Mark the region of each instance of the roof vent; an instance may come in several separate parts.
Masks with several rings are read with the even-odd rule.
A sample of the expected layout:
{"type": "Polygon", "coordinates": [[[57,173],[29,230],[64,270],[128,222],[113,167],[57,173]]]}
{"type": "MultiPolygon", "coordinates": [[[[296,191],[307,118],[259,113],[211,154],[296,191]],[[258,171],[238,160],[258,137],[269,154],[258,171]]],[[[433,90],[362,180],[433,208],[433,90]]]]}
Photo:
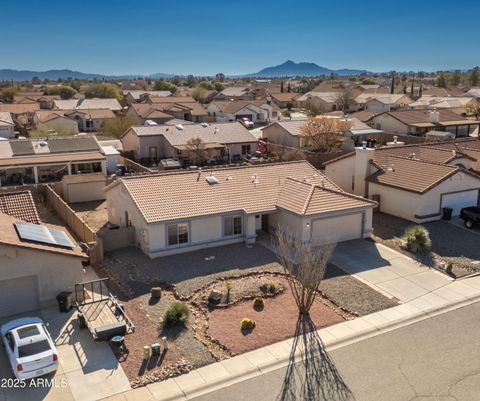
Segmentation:
{"type": "Polygon", "coordinates": [[[205,122],[203,122],[202,121],[201,126],[205,128],[209,126],[209,124],[205,122]]]}
{"type": "Polygon", "coordinates": [[[226,180],[229,181],[233,179],[233,177],[231,176],[226,176],[226,180]]]}
{"type": "Polygon", "coordinates": [[[178,124],[175,126],[177,129],[178,130],[183,131],[183,129],[184,129],[182,124],[178,124]]]}
{"type": "Polygon", "coordinates": [[[206,180],[209,185],[211,185],[218,184],[218,180],[213,175],[211,176],[206,177],[206,180]]]}
{"type": "Polygon", "coordinates": [[[260,182],[259,178],[255,175],[254,174],[251,178],[251,182],[254,184],[259,184],[260,182]]]}
{"type": "Polygon", "coordinates": [[[215,127],[214,130],[214,134],[217,134],[219,130],[218,127],[215,127]]]}
{"type": "Polygon", "coordinates": [[[46,146],[49,144],[45,141],[41,141],[40,143],[39,141],[39,145],[42,147],[46,146]]]}
{"type": "Polygon", "coordinates": [[[305,183],[309,183],[310,181],[311,180],[307,177],[309,176],[304,176],[303,180],[305,183]]]}

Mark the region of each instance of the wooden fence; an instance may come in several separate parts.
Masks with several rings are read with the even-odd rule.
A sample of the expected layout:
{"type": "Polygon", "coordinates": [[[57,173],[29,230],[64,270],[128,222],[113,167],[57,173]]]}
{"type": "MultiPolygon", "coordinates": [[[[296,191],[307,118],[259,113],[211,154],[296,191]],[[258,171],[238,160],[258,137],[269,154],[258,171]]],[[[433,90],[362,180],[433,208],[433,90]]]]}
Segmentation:
{"type": "Polygon", "coordinates": [[[63,200],[59,194],[54,191],[50,185],[45,185],[45,193],[47,205],[56,212],[57,216],[68,226],[80,241],[89,245],[90,251],[89,253],[90,263],[93,264],[103,261],[103,245],[101,239],[97,235],[63,200]]]}

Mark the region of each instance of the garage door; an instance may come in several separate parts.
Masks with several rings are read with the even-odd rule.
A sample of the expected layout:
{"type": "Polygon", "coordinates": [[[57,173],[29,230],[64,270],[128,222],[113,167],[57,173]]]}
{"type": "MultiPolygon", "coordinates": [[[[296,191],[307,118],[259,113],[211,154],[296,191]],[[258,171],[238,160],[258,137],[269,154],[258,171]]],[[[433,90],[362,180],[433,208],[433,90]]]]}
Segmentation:
{"type": "Polygon", "coordinates": [[[332,241],[339,242],[361,238],[362,236],[362,213],[356,213],[352,214],[322,219],[313,221],[312,234],[312,242],[315,244],[321,244],[327,241],[332,241]]]}
{"type": "Polygon", "coordinates": [[[467,191],[449,194],[442,194],[442,200],[441,207],[449,207],[453,209],[453,215],[459,215],[462,208],[467,207],[473,206],[477,206],[478,194],[478,190],[470,190],[472,191],[467,191]]]}
{"type": "Polygon", "coordinates": [[[39,303],[37,279],[37,276],[29,276],[24,277],[0,281],[0,317],[31,311],[39,308],[39,303]]]}

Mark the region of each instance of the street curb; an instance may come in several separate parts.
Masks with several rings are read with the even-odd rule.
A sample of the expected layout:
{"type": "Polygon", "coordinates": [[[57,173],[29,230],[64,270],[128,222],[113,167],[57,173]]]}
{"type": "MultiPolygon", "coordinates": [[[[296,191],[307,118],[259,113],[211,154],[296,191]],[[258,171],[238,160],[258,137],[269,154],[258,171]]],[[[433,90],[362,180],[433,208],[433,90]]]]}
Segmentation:
{"type": "MultiPolygon", "coordinates": [[[[480,294],[464,300],[460,300],[431,310],[413,314],[404,318],[391,321],[373,328],[348,335],[342,338],[328,342],[324,347],[327,352],[371,338],[427,319],[436,316],[467,306],[480,301],[480,294]]],[[[162,399],[162,401],[189,400],[232,385],[261,375],[265,373],[279,369],[286,366],[290,363],[290,353],[287,357],[282,357],[254,368],[249,368],[248,372],[232,375],[215,380],[184,390],[181,389],[183,396],[176,396],[162,399]]],[[[295,355],[295,362],[299,362],[304,359],[300,352],[295,355]]],[[[314,356],[320,355],[320,352],[315,352],[314,356]]]]}

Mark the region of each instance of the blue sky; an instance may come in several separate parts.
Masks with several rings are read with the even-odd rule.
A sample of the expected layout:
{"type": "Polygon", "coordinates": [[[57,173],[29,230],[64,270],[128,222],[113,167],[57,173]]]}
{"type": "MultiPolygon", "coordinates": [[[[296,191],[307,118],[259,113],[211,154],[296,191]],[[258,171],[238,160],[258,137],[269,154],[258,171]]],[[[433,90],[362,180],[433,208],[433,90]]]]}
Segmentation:
{"type": "Polygon", "coordinates": [[[480,64],[480,44],[478,26],[480,0],[405,0],[401,1],[377,0],[352,1],[324,0],[245,0],[241,1],[229,0],[84,0],[80,1],[60,0],[1,1],[2,25],[0,36],[2,44],[1,68],[41,70],[63,68],[106,74],[148,74],[159,72],[182,74],[250,73],[288,60],[314,62],[328,68],[356,68],[374,71],[432,70],[473,67],[480,64]]]}

